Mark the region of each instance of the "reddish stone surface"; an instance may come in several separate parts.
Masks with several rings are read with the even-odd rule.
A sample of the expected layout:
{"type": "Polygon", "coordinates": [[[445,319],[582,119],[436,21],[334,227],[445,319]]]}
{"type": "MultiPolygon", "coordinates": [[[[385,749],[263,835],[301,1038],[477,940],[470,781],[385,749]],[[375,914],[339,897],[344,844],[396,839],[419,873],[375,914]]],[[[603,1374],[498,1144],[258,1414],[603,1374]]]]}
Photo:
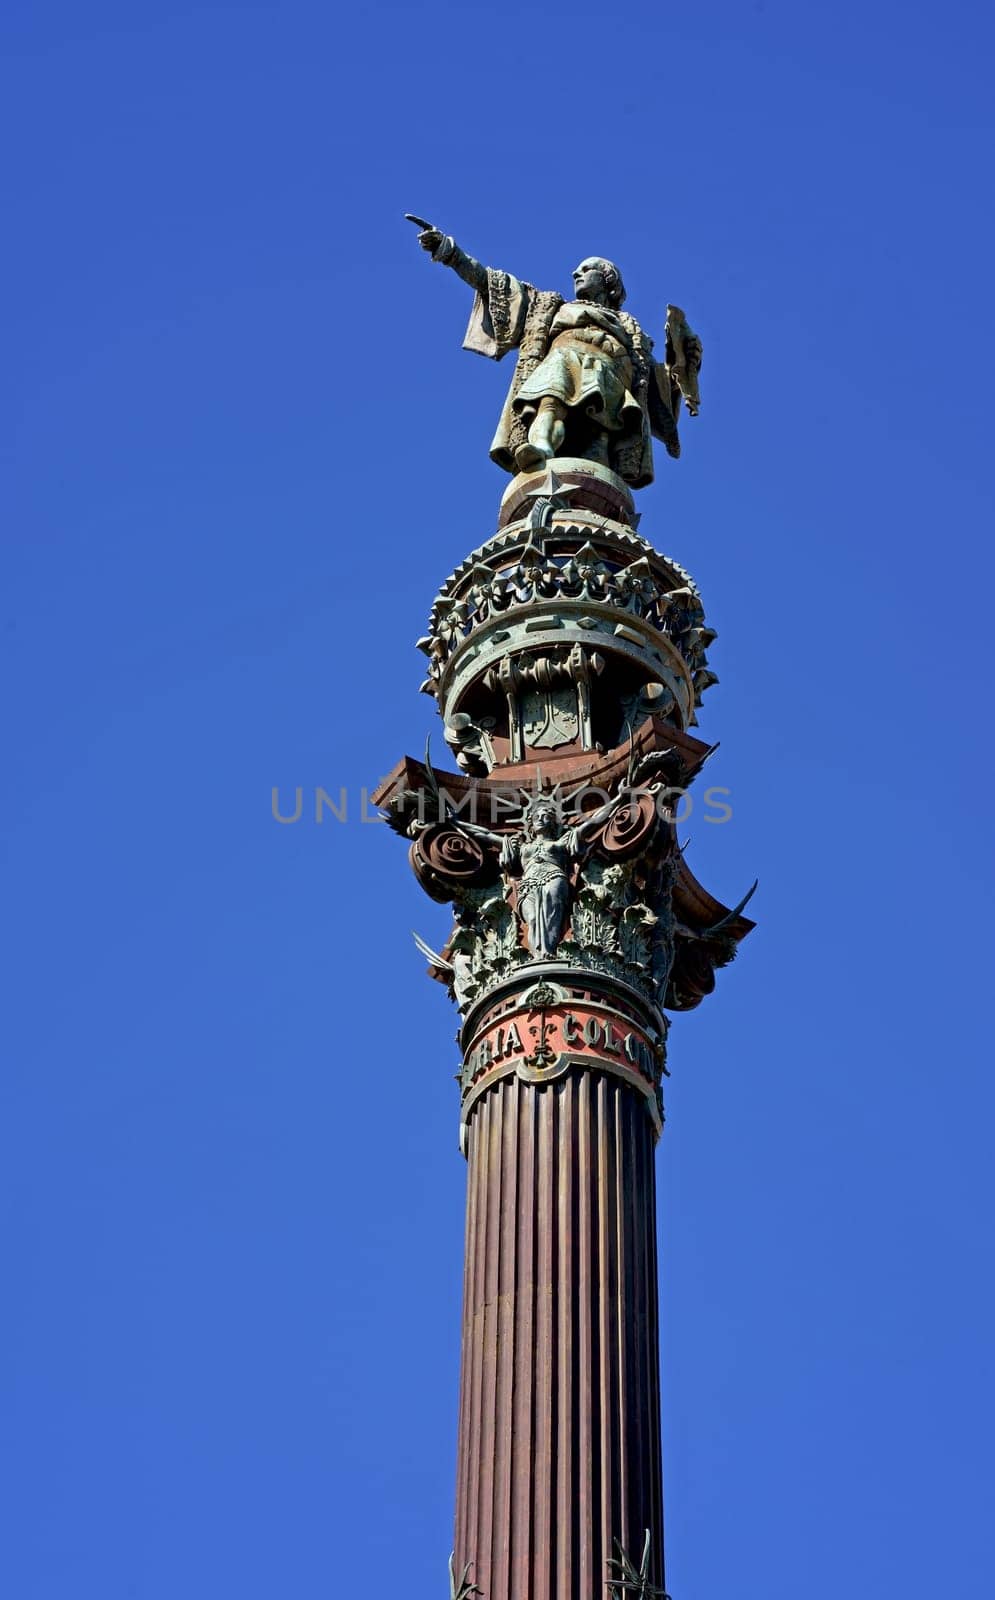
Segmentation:
{"type": "Polygon", "coordinates": [[[597,1070],[575,1070],[545,1087],[508,1078],[486,1093],[475,1109],[470,1129],[455,1545],[457,1573],[468,1563],[487,1600],[592,1600],[605,1594],[606,1563],[616,1538],[638,1560],[646,1527],[652,1534],[650,1582],[663,1586],[663,1533],[653,1129],[639,1093],[597,1070]]]}

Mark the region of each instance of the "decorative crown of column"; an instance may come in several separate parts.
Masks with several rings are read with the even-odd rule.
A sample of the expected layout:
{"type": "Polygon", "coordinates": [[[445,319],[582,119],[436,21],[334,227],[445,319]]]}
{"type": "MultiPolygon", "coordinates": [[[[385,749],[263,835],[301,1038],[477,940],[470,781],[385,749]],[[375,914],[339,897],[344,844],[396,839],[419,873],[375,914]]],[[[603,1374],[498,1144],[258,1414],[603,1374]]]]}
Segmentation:
{"type": "Polygon", "coordinates": [[[538,1083],[592,1059],[642,1091],[657,1129],[663,1123],[659,1081],[665,1069],[666,1010],[687,1010],[701,1002],[753,923],[713,899],[693,877],[678,846],[674,803],[695,779],[712,749],[688,733],[704,690],[716,681],[705,654],[714,637],[691,575],[640,537],[631,495],[618,475],[594,463],[569,458],[514,479],[502,502],[497,529],[442,585],[420,645],[430,663],[423,689],[435,697],[458,772],[437,772],[429,760],[403,759],[375,793],[391,827],[411,840],[410,864],[429,897],[455,906],[453,933],[439,953],[427,949],[430,974],[446,985],[463,1018],[463,1126],[482,1091],[507,1072],[538,1083]]]}

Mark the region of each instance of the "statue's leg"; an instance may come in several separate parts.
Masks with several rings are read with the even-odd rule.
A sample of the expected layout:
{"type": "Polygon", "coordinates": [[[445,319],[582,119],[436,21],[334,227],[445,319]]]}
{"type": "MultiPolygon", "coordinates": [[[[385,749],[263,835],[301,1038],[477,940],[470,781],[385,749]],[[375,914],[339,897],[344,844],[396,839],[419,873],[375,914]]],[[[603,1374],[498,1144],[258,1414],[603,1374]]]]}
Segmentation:
{"type": "Polygon", "coordinates": [[[541,955],[541,914],[539,902],[539,892],[532,886],[519,901],[519,911],[525,923],[528,946],[533,955],[541,955]]]}
{"type": "Polygon", "coordinates": [[[567,408],[564,402],[551,396],[545,396],[541,401],[538,411],[529,432],[529,440],[548,458],[558,454],[566,438],[566,426],[567,408]]]}
{"type": "Polygon", "coordinates": [[[542,899],[542,953],[549,957],[555,956],[562,934],[569,902],[569,885],[566,878],[557,878],[545,884],[540,892],[542,899]]]}
{"type": "Polygon", "coordinates": [[[563,927],[566,921],[566,909],[569,903],[569,884],[565,878],[555,878],[549,887],[549,908],[545,914],[545,937],[549,943],[549,955],[555,955],[563,935],[563,927]]]}
{"type": "Polygon", "coordinates": [[[515,458],[519,471],[531,470],[542,466],[544,462],[558,454],[565,440],[567,408],[563,402],[553,396],[543,396],[528,432],[528,441],[517,450],[515,458]]]}

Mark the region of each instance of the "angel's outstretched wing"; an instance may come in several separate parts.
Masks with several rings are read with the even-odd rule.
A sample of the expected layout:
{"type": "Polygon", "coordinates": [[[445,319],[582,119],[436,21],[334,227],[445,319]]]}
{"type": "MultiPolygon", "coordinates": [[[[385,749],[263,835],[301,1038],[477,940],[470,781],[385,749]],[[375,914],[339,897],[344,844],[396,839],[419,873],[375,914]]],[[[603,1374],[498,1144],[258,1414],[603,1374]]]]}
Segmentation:
{"type": "Polygon", "coordinates": [[[446,974],[452,974],[454,970],[453,965],[432,949],[417,933],[412,930],[412,935],[419,951],[429,962],[433,967],[446,974]]]}

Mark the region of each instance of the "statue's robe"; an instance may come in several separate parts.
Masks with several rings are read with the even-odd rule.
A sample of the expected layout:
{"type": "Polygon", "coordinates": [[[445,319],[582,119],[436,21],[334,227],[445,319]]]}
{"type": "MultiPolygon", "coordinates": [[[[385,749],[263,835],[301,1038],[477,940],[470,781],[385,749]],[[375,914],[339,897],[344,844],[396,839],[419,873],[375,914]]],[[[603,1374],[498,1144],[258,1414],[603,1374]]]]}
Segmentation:
{"type": "MultiPolygon", "coordinates": [[[[487,289],[476,291],[463,347],[498,361],[513,348],[519,350],[515,371],[490,450],[491,458],[506,471],[516,472],[515,451],[527,441],[528,419],[514,403],[519,391],[547,356],[554,335],[553,322],[564,301],[556,292],[539,290],[503,271],[487,267],[487,289]]],[[[630,315],[620,311],[609,313],[621,325],[631,349],[632,372],[631,393],[640,408],[641,422],[609,437],[611,467],[633,487],[642,487],[653,480],[651,435],[663,441],[670,455],[680,455],[676,416],[680,398],[666,366],[653,361],[652,342],[630,315]]],[[[599,308],[589,307],[593,316],[599,308]]]]}

